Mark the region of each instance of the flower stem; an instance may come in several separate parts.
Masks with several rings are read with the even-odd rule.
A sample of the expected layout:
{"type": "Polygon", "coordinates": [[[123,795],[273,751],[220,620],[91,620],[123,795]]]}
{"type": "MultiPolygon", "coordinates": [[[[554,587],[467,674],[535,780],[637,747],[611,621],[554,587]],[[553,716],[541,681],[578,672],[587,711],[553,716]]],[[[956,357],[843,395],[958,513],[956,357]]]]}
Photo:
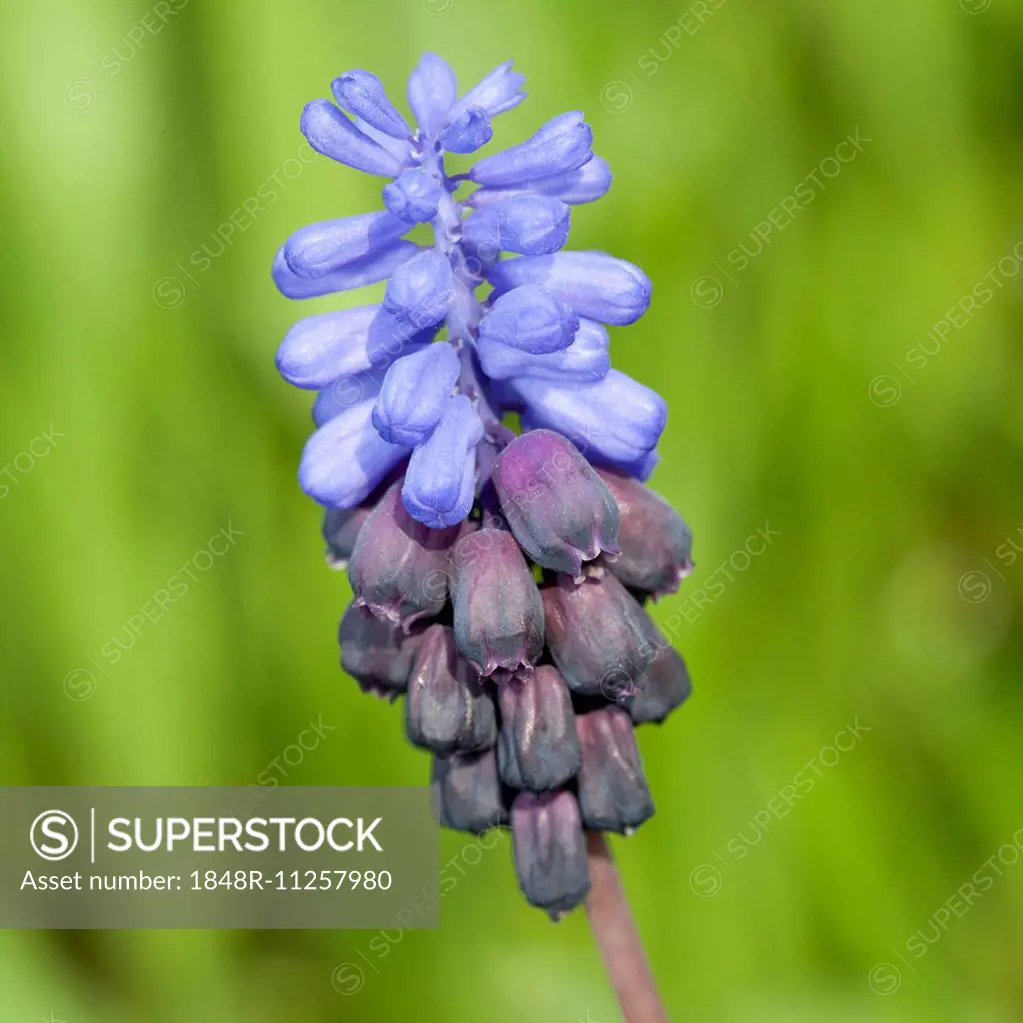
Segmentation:
{"type": "Polygon", "coordinates": [[[587,831],[587,842],[591,887],[585,903],[588,917],[626,1023],[667,1023],[668,1018],[659,995],[603,832],[587,831]]]}

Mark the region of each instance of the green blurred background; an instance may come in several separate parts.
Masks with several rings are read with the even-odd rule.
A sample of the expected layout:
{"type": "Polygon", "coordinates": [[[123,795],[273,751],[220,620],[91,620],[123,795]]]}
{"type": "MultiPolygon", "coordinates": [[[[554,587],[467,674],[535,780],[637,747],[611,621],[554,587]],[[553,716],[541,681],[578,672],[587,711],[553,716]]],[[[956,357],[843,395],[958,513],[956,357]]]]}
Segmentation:
{"type": "MultiPolygon", "coordinates": [[[[516,143],[556,112],[582,108],[617,179],[605,200],[574,211],[573,248],[603,248],[642,265],[654,282],[654,305],[640,324],[612,332],[615,364],[666,395],[671,411],[654,485],[685,513],[696,534],[697,573],[655,610],[689,660],[697,693],[666,726],[640,735],[658,816],[614,850],[673,1019],[727,1021],[1006,1021],[1023,1019],[1023,864],[1007,865],[1023,818],[1021,605],[1023,529],[1021,361],[1023,218],[1023,7],[1018,0],[709,0],[705,3],[452,0],[5,2],[3,34],[3,344],[0,530],[3,702],[0,779],[5,784],[252,784],[311,721],[334,727],[287,777],[299,784],[426,783],[428,763],[402,740],[400,711],[364,696],[336,668],[335,627],[350,591],[322,562],[318,509],[297,490],[295,467],[309,427],[307,398],[277,378],[272,355],[289,324],[310,310],[277,296],[267,273],[276,245],[301,224],[378,208],[381,183],[320,159],[299,165],[298,111],[344,69],[371,68],[401,100],[406,75],[425,48],[444,54],[466,87],[508,56],[527,74],[528,102],[498,121],[496,144],[516,143]],[[99,651],[178,568],[229,522],[245,535],[113,666],[99,651]],[[981,869],[993,882],[940,928],[934,916],[981,869]],[[824,186],[786,221],[780,205],[814,171],[824,186]],[[856,132],[869,141],[831,178],[837,144],[856,132]],[[834,735],[859,721],[859,740],[834,760],[834,735]],[[762,555],[738,555],[761,527],[773,533],[762,555]],[[784,790],[802,770],[804,796],[785,813],[784,790]],[[217,230],[241,209],[228,243],[217,230]]],[[[372,933],[0,933],[0,1020],[80,1023],[335,1020],[613,1021],[619,1018],[581,912],[555,927],[518,896],[505,838],[445,897],[441,930],[405,934],[352,996],[332,987],[332,970],[366,952],[372,933]]],[[[446,834],[445,860],[465,843],[446,834]]]]}

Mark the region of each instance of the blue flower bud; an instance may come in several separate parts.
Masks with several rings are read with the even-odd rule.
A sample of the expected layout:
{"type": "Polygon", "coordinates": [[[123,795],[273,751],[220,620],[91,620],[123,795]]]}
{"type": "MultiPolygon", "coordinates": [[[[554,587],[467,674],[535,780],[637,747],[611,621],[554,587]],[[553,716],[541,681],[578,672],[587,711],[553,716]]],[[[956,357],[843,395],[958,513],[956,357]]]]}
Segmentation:
{"type": "Polygon", "coordinates": [[[484,316],[479,326],[479,336],[481,343],[492,341],[514,347],[533,354],[542,354],[561,350],[570,346],[579,326],[579,320],[572,310],[542,288],[535,286],[524,286],[501,296],[484,316]]]}
{"type": "Polygon", "coordinates": [[[489,749],[481,753],[465,755],[455,754],[443,758],[435,757],[433,761],[432,786],[439,822],[445,827],[478,835],[491,828],[504,824],[509,819],[498,774],[494,749],[489,749]]]}
{"type": "Polygon", "coordinates": [[[576,584],[566,576],[559,576],[557,583],[543,588],[541,594],[544,602],[546,639],[552,657],[570,690],[585,696],[618,695],[627,690],[622,684],[622,679],[638,679],[639,675],[651,662],[656,652],[654,626],[641,606],[613,576],[606,574],[576,584]]]}
{"type": "Polygon", "coordinates": [[[515,186],[580,167],[592,158],[592,131],[584,121],[580,112],[568,112],[549,121],[524,143],[479,161],[470,172],[471,180],[482,185],[500,187],[515,186]]]}
{"type": "Polygon", "coordinates": [[[407,344],[391,336],[388,330],[389,323],[380,324],[379,305],[370,305],[320,314],[298,321],[288,332],[277,353],[276,364],[282,376],[295,386],[312,389],[326,388],[336,379],[364,373],[373,368],[382,372],[398,357],[415,350],[417,345],[431,340],[436,330],[430,329],[417,335],[407,344]]]}
{"type": "Polygon", "coordinates": [[[600,252],[572,251],[543,256],[525,256],[500,262],[489,269],[488,278],[499,294],[529,284],[540,285],[572,308],[581,316],[611,325],[627,325],[640,318],[648,308],[652,291],[649,279],[634,265],[600,252]]]}
{"type": "Polygon", "coordinates": [[[300,129],[314,150],[340,163],[370,174],[386,177],[393,177],[400,173],[401,165],[395,157],[357,128],[340,110],[327,100],[319,99],[306,104],[300,120],[300,129]]]}
{"type": "Polygon", "coordinates": [[[532,672],[500,684],[497,691],[501,713],[501,727],[498,749],[498,764],[502,780],[511,787],[538,792],[557,788],[578,774],[581,764],[581,752],[570,694],[558,671],[551,665],[542,665],[532,672]]]}
{"type": "Polygon", "coordinates": [[[556,198],[569,205],[585,204],[601,198],[610,188],[613,176],[608,163],[598,155],[579,168],[532,181],[520,188],[480,188],[467,200],[474,208],[482,208],[516,195],[540,194],[556,198]]]}
{"type": "Polygon", "coordinates": [[[570,209],[560,200],[545,196],[523,195],[496,202],[470,216],[465,223],[463,237],[465,245],[485,253],[503,251],[534,255],[554,253],[566,243],[570,224],[570,209]]]}
{"type": "Polygon", "coordinates": [[[524,99],[526,94],[520,90],[525,79],[525,75],[511,70],[513,62],[509,60],[497,67],[468,92],[454,107],[450,113],[453,119],[472,106],[481,108],[492,118],[515,107],[524,99]]]}
{"type": "Polygon", "coordinates": [[[434,250],[421,252],[395,269],[386,289],[383,304],[383,309],[393,317],[399,332],[407,337],[442,321],[454,298],[453,279],[450,262],[434,250]]]}
{"type": "Polygon", "coordinates": [[[316,389],[328,386],[337,377],[370,368],[371,363],[360,365],[361,359],[351,360],[351,353],[365,348],[368,343],[370,325],[378,312],[379,305],[369,305],[322,314],[298,321],[288,332],[278,349],[276,357],[277,369],[286,380],[295,386],[316,389]]]}
{"type": "MultiPolygon", "coordinates": [[[[632,460],[616,463],[616,467],[625,473],[641,481],[646,481],[653,472],[660,460],[660,456],[656,450],[652,450],[632,460]]],[[[598,453],[598,461],[600,457],[598,453]]]]}
{"type": "Polygon", "coordinates": [[[677,591],[681,580],[692,571],[692,534],[686,523],[667,501],[635,479],[619,471],[603,469],[598,473],[614,495],[620,510],[619,555],[608,562],[609,570],[627,587],[648,593],[655,597],[677,591]]]}
{"type": "Polygon", "coordinates": [[[410,139],[393,137],[379,130],[358,116],[353,116],[352,121],[359,130],[395,158],[400,165],[405,166],[413,162],[415,154],[410,139]]]}
{"type": "Polygon", "coordinates": [[[507,380],[525,377],[534,377],[563,384],[596,382],[604,378],[610,369],[609,340],[607,332],[602,325],[590,320],[580,319],[578,329],[571,344],[566,348],[551,353],[535,354],[492,340],[480,341],[477,350],[481,365],[487,376],[494,380],[507,380]]]}
{"type": "Polygon", "coordinates": [[[492,478],[502,511],[518,543],[532,560],[543,567],[575,577],[580,574],[583,561],[595,558],[602,552],[616,553],[618,541],[618,511],[610,491],[574,446],[558,434],[548,430],[534,430],[515,438],[498,456],[493,469],[492,478]]]}
{"type": "Polygon", "coordinates": [[[468,665],[457,656],[451,628],[437,624],[429,627],[422,638],[408,682],[406,725],[408,737],[413,744],[442,754],[476,752],[493,746],[497,736],[495,709],[492,700],[468,665]]]}
{"type": "Polygon", "coordinates": [[[666,423],[667,407],[658,394],[612,368],[600,382],[569,387],[544,380],[526,378],[514,381],[514,387],[527,405],[522,424],[527,429],[543,427],[555,430],[570,438],[591,461],[626,467],[644,460],[656,445],[666,423]]]}
{"type": "Polygon", "coordinates": [[[660,723],[691,694],[692,686],[689,674],[684,660],[663,637],[652,661],[637,677],[633,686],[621,690],[622,701],[634,724],[660,723]]]}
{"type": "Polygon", "coordinates": [[[414,450],[406,475],[402,495],[406,507],[415,520],[435,528],[454,526],[464,520],[470,511],[475,496],[475,448],[483,434],[482,424],[469,399],[460,393],[449,401],[441,419],[428,439],[414,450]]]}
{"type": "Polygon", "coordinates": [[[478,106],[470,106],[456,116],[440,134],[440,144],[443,149],[456,154],[467,154],[475,152],[491,140],[493,136],[493,129],[485,111],[478,106]]]}
{"type": "Polygon", "coordinates": [[[332,82],[332,92],[338,104],[352,114],[358,116],[378,130],[398,139],[406,138],[413,133],[406,121],[389,100],[380,79],[368,71],[354,70],[341,75],[332,82]]]}
{"type": "Polygon", "coordinates": [[[376,617],[367,608],[350,605],[342,618],[339,629],[342,669],[358,681],[365,691],[383,691],[393,698],[405,690],[423,636],[421,631],[408,636],[397,624],[376,617]]]}
{"type": "Polygon", "coordinates": [[[317,279],[357,262],[367,260],[391,247],[409,228],[407,223],[386,211],[321,222],[307,226],[294,233],[285,243],[284,254],[288,266],[299,277],[317,279]]]}
{"type": "Polygon", "coordinates": [[[396,180],[383,188],[383,198],[388,210],[393,214],[409,224],[427,222],[436,217],[440,200],[445,192],[436,179],[418,169],[410,169],[402,172],[396,180]]]}
{"type": "Polygon", "coordinates": [[[299,468],[299,479],[303,490],[321,504],[339,507],[352,507],[360,503],[376,486],[391,468],[407,454],[407,448],[389,444],[380,437],[372,423],[373,400],[367,400],[351,406],[319,427],[306,443],[299,468]]]}
{"type": "Polygon", "coordinates": [[[578,780],[578,796],[583,825],[590,830],[601,830],[628,834],[654,814],[654,807],[643,772],[631,720],[619,707],[607,706],[578,716],[577,726],[582,749],[582,765],[578,780]]]}
{"type": "Polygon", "coordinates": [[[543,650],[543,605],[533,575],[511,533],[495,528],[484,528],[462,536],[452,550],[452,600],[454,611],[454,635],[459,654],[472,665],[481,676],[488,677],[496,671],[509,672],[535,664],[543,650]]]}
{"type": "Polygon", "coordinates": [[[312,417],[315,424],[321,426],[351,409],[365,402],[375,400],[382,382],[380,374],[373,371],[347,376],[339,377],[317,393],[312,410],[312,417]]]}
{"type": "Polygon", "coordinates": [[[455,102],[457,85],[454,73],[446,62],[435,54],[425,52],[416,68],[409,77],[407,95],[408,101],[422,131],[428,136],[434,136],[446,125],[451,108],[455,102]]]}
{"type": "Polygon", "coordinates": [[[511,814],[514,860],[521,890],[531,904],[545,910],[556,919],[576,906],[588,895],[590,884],[586,847],[579,807],[574,796],[567,790],[538,794],[524,792],[519,794],[512,805],[511,814]]]}
{"type": "Polygon", "coordinates": [[[409,241],[398,241],[367,259],[348,264],[344,268],[315,279],[301,278],[291,270],[285,259],[285,246],[281,246],[276,255],[272,269],[272,276],[278,290],[286,297],[292,299],[305,299],[353,289],[376,283],[390,276],[398,266],[407,261],[417,253],[419,247],[409,241]]]}
{"type": "Polygon", "coordinates": [[[447,341],[426,345],[419,353],[402,356],[387,370],[373,413],[373,423],[382,437],[391,443],[414,446],[425,441],[440,419],[451,398],[460,370],[460,361],[453,347],[447,341]]]}

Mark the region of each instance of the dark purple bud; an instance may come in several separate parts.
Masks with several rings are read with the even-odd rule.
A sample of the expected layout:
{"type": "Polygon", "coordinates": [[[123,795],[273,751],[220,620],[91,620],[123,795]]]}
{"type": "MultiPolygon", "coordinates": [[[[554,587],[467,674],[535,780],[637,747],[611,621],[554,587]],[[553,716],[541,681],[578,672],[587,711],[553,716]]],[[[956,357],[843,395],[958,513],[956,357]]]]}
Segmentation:
{"type": "Polygon", "coordinates": [[[473,752],[492,747],[497,739],[496,717],[493,702],[474,672],[456,653],[452,629],[446,626],[432,625],[424,633],[408,681],[406,728],[409,739],[414,744],[442,754],[454,752],[473,752]]]}
{"type": "Polygon", "coordinates": [[[322,529],[322,534],[326,544],[326,557],[328,565],[333,569],[338,570],[346,568],[359,532],[372,510],[371,506],[364,504],[350,509],[330,508],[325,511],[322,529]]]}
{"type": "Polygon", "coordinates": [[[497,687],[502,720],[498,751],[499,770],[503,781],[513,788],[540,791],[558,788],[578,773],[581,763],[581,754],[570,694],[561,676],[553,666],[543,665],[527,676],[514,678],[497,687]]]}
{"type": "Polygon", "coordinates": [[[654,814],[654,806],[644,776],[632,724],[628,714],[618,707],[608,706],[578,716],[577,725],[582,748],[582,766],[578,779],[578,796],[583,823],[587,829],[611,831],[628,834],[654,814]]]}
{"type": "Polygon", "coordinates": [[[608,695],[609,686],[616,693],[623,692],[623,679],[636,679],[652,660],[656,651],[656,630],[648,615],[617,579],[606,573],[600,578],[591,577],[578,584],[561,575],[556,583],[541,590],[544,604],[547,644],[555,663],[570,689],[582,695],[608,695]]]}
{"type": "Polygon", "coordinates": [[[594,559],[602,552],[618,553],[619,514],[612,493],[572,443],[553,431],[540,429],[519,436],[502,451],[495,463],[493,478],[503,512],[519,544],[536,563],[547,569],[579,577],[583,561],[594,559]]]}
{"type": "Polygon", "coordinates": [[[459,535],[459,528],[433,529],[411,518],[401,500],[402,483],[398,482],[388,489],[359,532],[350,559],[349,578],[357,605],[368,607],[374,614],[402,624],[406,629],[419,618],[438,615],[447,600],[449,549],[459,535]]]}
{"type": "Polygon", "coordinates": [[[514,801],[511,812],[514,858],[521,890],[531,904],[545,910],[555,919],[577,906],[589,892],[590,885],[585,838],[582,827],[579,807],[574,796],[567,790],[537,795],[526,792],[520,793],[514,801]]]}
{"type": "Polygon", "coordinates": [[[378,618],[365,608],[352,604],[346,611],[340,623],[341,665],[344,671],[353,676],[364,690],[387,693],[393,698],[399,693],[405,690],[422,637],[422,633],[407,634],[395,623],[378,618]]]}
{"type": "Polygon", "coordinates": [[[652,662],[640,675],[633,690],[624,697],[623,706],[627,709],[634,724],[661,723],[672,711],[683,703],[691,693],[692,685],[684,660],[670,645],[663,645],[657,652],[652,662]]]}
{"type": "Polygon", "coordinates": [[[457,754],[445,758],[435,757],[433,763],[432,781],[434,801],[439,822],[444,827],[478,834],[507,822],[508,815],[498,774],[495,754],[492,749],[482,753],[465,755],[457,754]]]}
{"type": "Polygon", "coordinates": [[[535,663],[542,653],[544,632],[544,610],[536,582],[512,534],[499,528],[486,528],[464,535],[452,549],[452,598],[454,609],[454,632],[458,653],[475,667],[479,674],[487,678],[500,668],[509,672],[535,663]]]}
{"type": "Polygon", "coordinates": [[[620,554],[608,563],[610,571],[628,587],[644,591],[656,596],[677,591],[680,581],[692,571],[693,565],[691,558],[692,534],[686,523],[667,501],[634,478],[610,469],[598,469],[598,473],[614,495],[620,514],[619,540],[620,554]]]}

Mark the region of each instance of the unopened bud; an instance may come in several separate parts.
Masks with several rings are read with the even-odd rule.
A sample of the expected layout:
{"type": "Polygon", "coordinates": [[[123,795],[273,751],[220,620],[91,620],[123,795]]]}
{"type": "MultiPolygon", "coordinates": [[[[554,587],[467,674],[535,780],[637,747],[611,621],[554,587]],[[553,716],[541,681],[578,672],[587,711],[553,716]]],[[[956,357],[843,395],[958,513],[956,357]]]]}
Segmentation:
{"type": "Polygon", "coordinates": [[[528,432],[516,438],[502,451],[495,463],[493,478],[502,510],[518,542],[533,561],[545,568],[578,577],[583,562],[596,558],[601,552],[618,553],[618,509],[610,490],[572,443],[553,431],[540,429],[528,432]]]}
{"type": "Polygon", "coordinates": [[[522,892],[531,904],[544,909],[555,919],[577,906],[586,896],[590,887],[585,837],[583,833],[579,807],[574,796],[565,789],[550,793],[536,794],[525,792],[518,794],[512,806],[511,817],[515,866],[522,892]]]}
{"type": "Polygon", "coordinates": [[[498,763],[502,780],[511,787],[537,792],[556,788],[577,774],[581,764],[581,754],[570,694],[561,676],[553,666],[543,665],[524,677],[513,678],[497,687],[502,721],[498,750],[498,763]]]}
{"type": "Polygon", "coordinates": [[[472,752],[493,746],[497,738],[496,719],[493,702],[474,672],[456,653],[452,630],[447,626],[431,625],[423,635],[408,682],[407,711],[407,734],[412,743],[439,753],[472,752]]]}

